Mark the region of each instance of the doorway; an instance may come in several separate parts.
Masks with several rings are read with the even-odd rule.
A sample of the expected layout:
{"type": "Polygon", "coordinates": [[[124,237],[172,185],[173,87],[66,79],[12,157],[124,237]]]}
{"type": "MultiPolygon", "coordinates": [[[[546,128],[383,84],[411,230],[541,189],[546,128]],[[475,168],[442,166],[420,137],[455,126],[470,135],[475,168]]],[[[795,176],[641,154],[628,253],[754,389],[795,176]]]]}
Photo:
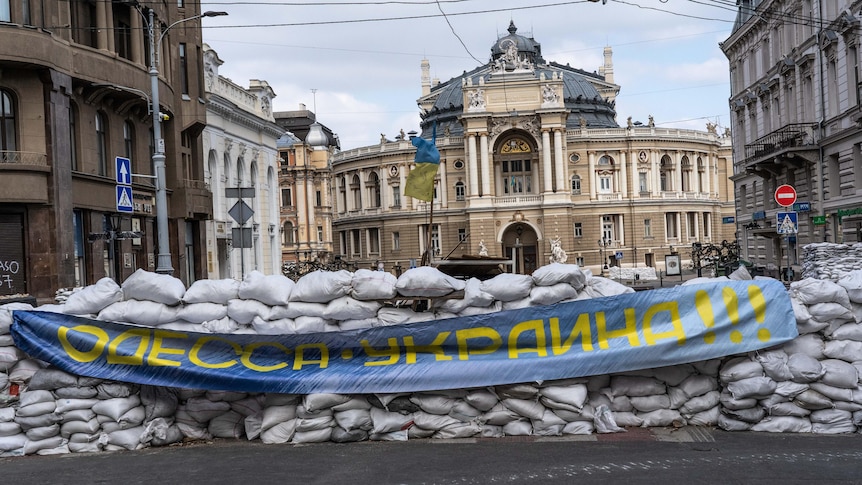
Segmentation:
{"type": "Polygon", "coordinates": [[[527,224],[521,223],[517,223],[507,228],[503,235],[502,240],[504,248],[504,253],[508,259],[515,261],[511,271],[517,274],[531,274],[538,268],[538,242],[537,235],[533,229],[527,224]]]}

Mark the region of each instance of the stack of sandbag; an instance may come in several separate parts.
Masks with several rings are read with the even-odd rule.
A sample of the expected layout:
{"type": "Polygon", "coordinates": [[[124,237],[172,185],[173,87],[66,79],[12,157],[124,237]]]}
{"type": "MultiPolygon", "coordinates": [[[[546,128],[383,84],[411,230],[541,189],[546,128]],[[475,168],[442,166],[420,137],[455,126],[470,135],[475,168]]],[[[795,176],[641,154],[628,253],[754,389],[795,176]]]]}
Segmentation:
{"type": "Polygon", "coordinates": [[[838,282],[809,278],[790,283],[790,297],[800,337],[781,346],[733,358],[727,361],[720,371],[722,390],[722,413],[718,425],[727,430],[744,430],[778,432],[809,432],[831,434],[855,432],[862,421],[862,387],[860,381],[862,366],[862,327],[859,323],[862,307],[862,272],[855,270],[846,273],[838,282]]]}
{"type": "Polygon", "coordinates": [[[856,270],[862,270],[862,243],[848,244],[824,243],[814,243],[803,246],[801,255],[802,261],[802,278],[827,279],[835,282],[849,272],[856,270]]]}

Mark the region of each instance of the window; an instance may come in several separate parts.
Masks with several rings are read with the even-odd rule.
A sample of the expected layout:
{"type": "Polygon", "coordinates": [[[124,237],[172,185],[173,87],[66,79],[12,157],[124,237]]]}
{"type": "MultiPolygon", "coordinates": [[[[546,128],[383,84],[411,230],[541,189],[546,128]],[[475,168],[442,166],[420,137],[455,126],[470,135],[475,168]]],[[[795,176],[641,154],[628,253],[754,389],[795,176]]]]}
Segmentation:
{"type": "Polygon", "coordinates": [[[455,189],[456,201],[464,201],[465,199],[465,184],[460,181],[455,184],[455,189]]]}
{"type": "Polygon", "coordinates": [[[353,257],[361,257],[361,231],[357,229],[349,231],[351,232],[351,253],[353,257]]]}
{"type": "Polygon", "coordinates": [[[644,237],[646,238],[650,238],[654,235],[652,235],[651,223],[651,219],[644,219],[643,223],[644,233],[644,237]]]}
{"type": "Polygon", "coordinates": [[[323,226],[317,226],[317,238],[318,242],[323,242],[324,240],[324,231],[323,226]]]}
{"type": "Polygon", "coordinates": [[[602,237],[608,241],[615,241],[614,220],[613,216],[602,216],[602,237]]]}
{"type": "Polygon", "coordinates": [[[182,90],[181,93],[187,97],[189,93],[188,64],[186,43],[179,43],[179,51],[180,85],[182,90]]]}
{"type": "Polygon", "coordinates": [[[677,213],[672,212],[665,215],[666,221],[666,232],[667,238],[679,238],[679,232],[677,224],[677,213]]]}
{"type": "Polygon", "coordinates": [[[581,267],[582,267],[585,265],[583,257],[576,257],[575,260],[575,264],[581,267]]]}
{"type": "Polygon", "coordinates": [[[639,186],[639,192],[642,194],[647,193],[649,192],[648,185],[647,173],[643,172],[639,172],[639,181],[638,179],[639,186]]]}
{"type": "Polygon", "coordinates": [[[572,195],[581,195],[581,179],[579,175],[573,175],[571,179],[571,191],[572,195]]]}
{"type": "MultiPolygon", "coordinates": [[[[115,19],[114,26],[114,39],[116,52],[118,56],[127,59],[131,59],[131,28],[128,19],[115,19]]],[[[115,15],[117,14],[118,6],[114,6],[114,11],[115,15]]]]}
{"type": "Polygon", "coordinates": [[[5,22],[11,22],[10,0],[0,0],[0,21],[5,22]]]}
{"type": "Polygon", "coordinates": [[[400,208],[401,206],[401,201],[400,186],[396,185],[392,187],[393,193],[393,202],[392,207],[395,208],[400,208]]]}
{"type": "Polygon", "coordinates": [[[398,232],[393,232],[392,235],[392,247],[393,251],[400,250],[400,233],[398,232]]]}
{"type": "Polygon", "coordinates": [[[284,239],[284,244],[289,245],[295,244],[296,239],[295,235],[295,231],[294,227],[292,223],[288,221],[284,225],[284,231],[283,235],[284,239]]]}
{"type": "Polygon", "coordinates": [[[11,93],[9,91],[0,89],[0,151],[17,151],[16,138],[17,140],[16,124],[15,107],[11,93]]]}
{"type": "Polygon", "coordinates": [[[711,231],[711,213],[707,212],[702,212],[702,224],[703,222],[702,231],[702,237],[704,238],[711,239],[712,234],[711,231]]]}
{"type": "Polygon", "coordinates": [[[282,189],[282,206],[287,208],[293,206],[292,193],[292,189],[288,187],[282,189]]]}
{"type": "Polygon", "coordinates": [[[320,190],[316,190],[315,197],[316,195],[316,206],[318,207],[322,207],[323,205],[322,197],[322,193],[320,190]]]}
{"type": "Polygon", "coordinates": [[[582,223],[578,222],[574,223],[574,236],[577,238],[583,237],[583,232],[582,223]]]}
{"type": "Polygon", "coordinates": [[[134,163],[134,142],[133,127],[131,121],[125,121],[123,124],[124,155],[124,156],[129,159],[134,163]]]}
{"type": "Polygon", "coordinates": [[[368,242],[369,254],[378,255],[380,254],[379,228],[369,228],[367,231],[368,242]]]}
{"type": "Polygon", "coordinates": [[[98,112],[95,117],[96,144],[97,156],[97,171],[98,175],[105,176],[107,175],[107,129],[105,117],[104,113],[98,112]]]}
{"type": "Polygon", "coordinates": [[[504,160],[502,163],[502,174],[503,192],[507,194],[532,193],[532,182],[531,178],[532,170],[530,160],[504,160]]]}
{"type": "Polygon", "coordinates": [[[467,237],[466,230],[465,228],[458,228],[458,242],[462,242],[466,241],[467,237]]]}
{"type": "Polygon", "coordinates": [[[362,209],[362,204],[360,186],[360,180],[358,175],[354,174],[352,179],[351,186],[351,190],[353,198],[353,210],[358,210],[362,209]]]}
{"type": "Polygon", "coordinates": [[[368,177],[368,192],[369,198],[371,202],[370,206],[372,207],[379,208],[381,205],[381,194],[379,177],[376,172],[371,172],[368,177]]]}
{"type": "Polygon", "coordinates": [[[343,175],[341,178],[340,176],[339,190],[341,198],[341,206],[340,208],[342,212],[347,211],[347,204],[346,179],[343,175]]]}
{"type": "Polygon", "coordinates": [[[606,175],[599,177],[599,191],[603,193],[607,193],[611,192],[611,177],[606,175]]]}
{"type": "Polygon", "coordinates": [[[693,239],[697,238],[697,213],[693,212],[689,212],[686,214],[687,222],[687,231],[689,239],[693,239]]]}

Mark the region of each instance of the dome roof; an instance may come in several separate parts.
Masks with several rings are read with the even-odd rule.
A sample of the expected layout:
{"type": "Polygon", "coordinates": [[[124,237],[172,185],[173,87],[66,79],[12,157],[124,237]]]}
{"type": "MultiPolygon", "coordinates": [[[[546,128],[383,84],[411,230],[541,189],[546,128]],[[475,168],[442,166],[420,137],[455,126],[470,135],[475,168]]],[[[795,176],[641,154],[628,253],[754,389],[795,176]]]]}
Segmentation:
{"type": "Polygon", "coordinates": [[[322,125],[315,121],[310,125],[308,134],[306,136],[306,144],[313,147],[326,147],[329,141],[328,138],[324,132],[322,125]]]}
{"type": "Polygon", "coordinates": [[[563,86],[562,101],[569,114],[566,122],[567,128],[580,128],[582,117],[586,122],[587,126],[593,128],[619,128],[613,102],[608,101],[601,95],[593,81],[605,82],[603,76],[553,62],[548,63],[541,56],[541,45],[532,39],[517,34],[517,29],[512,22],[509,28],[509,34],[500,38],[491,49],[492,57],[489,63],[436,86],[431,91],[435,104],[422,116],[422,138],[430,138],[433,124],[438,123],[438,133],[447,132],[453,136],[463,135],[463,127],[458,119],[464,112],[462,87],[465,81],[471,86],[488,85],[500,72],[494,72],[495,60],[511,56],[510,45],[517,48],[516,55],[523,58],[525,56],[535,68],[531,71],[523,70],[519,72],[518,76],[531,75],[536,79],[552,79],[555,75],[562,80],[563,86]]]}

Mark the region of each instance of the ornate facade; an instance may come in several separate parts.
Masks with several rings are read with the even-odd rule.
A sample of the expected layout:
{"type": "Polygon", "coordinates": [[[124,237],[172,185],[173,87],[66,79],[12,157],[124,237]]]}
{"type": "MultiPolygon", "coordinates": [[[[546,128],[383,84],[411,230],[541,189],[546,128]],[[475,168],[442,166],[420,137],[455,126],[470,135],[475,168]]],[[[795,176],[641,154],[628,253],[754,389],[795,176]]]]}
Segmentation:
{"type": "Polygon", "coordinates": [[[275,94],[266,81],[251,80],[247,89],[218,74],[218,69],[222,62],[215,51],[203,44],[205,84],[207,96],[207,124],[203,136],[204,151],[207,155],[206,182],[213,195],[213,220],[207,222],[206,229],[207,254],[207,271],[210,278],[228,278],[243,279],[246,274],[255,270],[267,274],[278,274],[281,270],[281,244],[279,234],[279,163],[276,142],[285,132],[276,124],[271,107],[275,94]]]}
{"type": "Polygon", "coordinates": [[[617,124],[613,101],[620,88],[613,83],[612,52],[607,48],[600,75],[543,60],[538,42],[519,34],[512,24],[508,33],[492,45],[490,62],[444,83],[431,86],[427,60],[422,65],[422,96],[418,101],[423,116],[421,137],[435,138],[441,157],[433,202],[428,203],[403,196],[404,184],[413,164],[415,150],[404,133],[394,141],[382,139],[380,145],[344,151],[333,156],[334,252],[362,267],[404,270],[429,249],[436,259],[475,255],[484,250],[491,257],[512,259],[515,272],[526,273],[550,261],[554,249],[566,251],[568,262],[589,267],[597,274],[614,265],[664,269],[664,255],[690,248],[694,242],[720,242],[734,237],[733,215],[732,190],[728,177],[731,165],[729,137],[719,134],[711,124],[705,132],[663,128],[630,121],[623,128],[617,124]]]}
{"type": "Polygon", "coordinates": [[[137,269],[156,270],[155,184],[152,157],[156,143],[164,144],[169,238],[173,272],[187,284],[205,275],[204,220],[212,218],[212,196],[204,184],[200,134],[205,124],[201,63],[200,5],[194,2],[153,3],[156,35],[150,36],[148,9],[135,2],[41,2],[0,0],[0,191],[0,295],[26,293],[42,301],[52,301],[58,288],[92,284],[107,275],[121,281],[137,269]],[[157,46],[160,104],[151,110],[150,40],[157,46]],[[153,140],[151,112],[163,115],[162,140],[153,140]],[[131,173],[117,173],[116,157],[129,158],[131,173]],[[121,181],[132,188],[132,196],[117,188],[121,181]],[[161,30],[182,21],[182,28],[161,30]]]}
{"type": "Polygon", "coordinates": [[[721,46],[730,63],[731,87],[730,105],[733,119],[734,180],[740,239],[744,258],[762,266],[786,267],[798,264],[798,246],[815,242],[862,242],[862,104],[860,100],[860,51],[859,38],[861,1],[843,0],[824,1],[804,0],[745,0],[739,3],[739,11],[732,34],[721,46]],[[798,202],[797,206],[783,207],[775,201],[775,189],[786,184],[796,188],[798,202]],[[779,222],[779,214],[795,214],[797,234],[779,222]]]}

